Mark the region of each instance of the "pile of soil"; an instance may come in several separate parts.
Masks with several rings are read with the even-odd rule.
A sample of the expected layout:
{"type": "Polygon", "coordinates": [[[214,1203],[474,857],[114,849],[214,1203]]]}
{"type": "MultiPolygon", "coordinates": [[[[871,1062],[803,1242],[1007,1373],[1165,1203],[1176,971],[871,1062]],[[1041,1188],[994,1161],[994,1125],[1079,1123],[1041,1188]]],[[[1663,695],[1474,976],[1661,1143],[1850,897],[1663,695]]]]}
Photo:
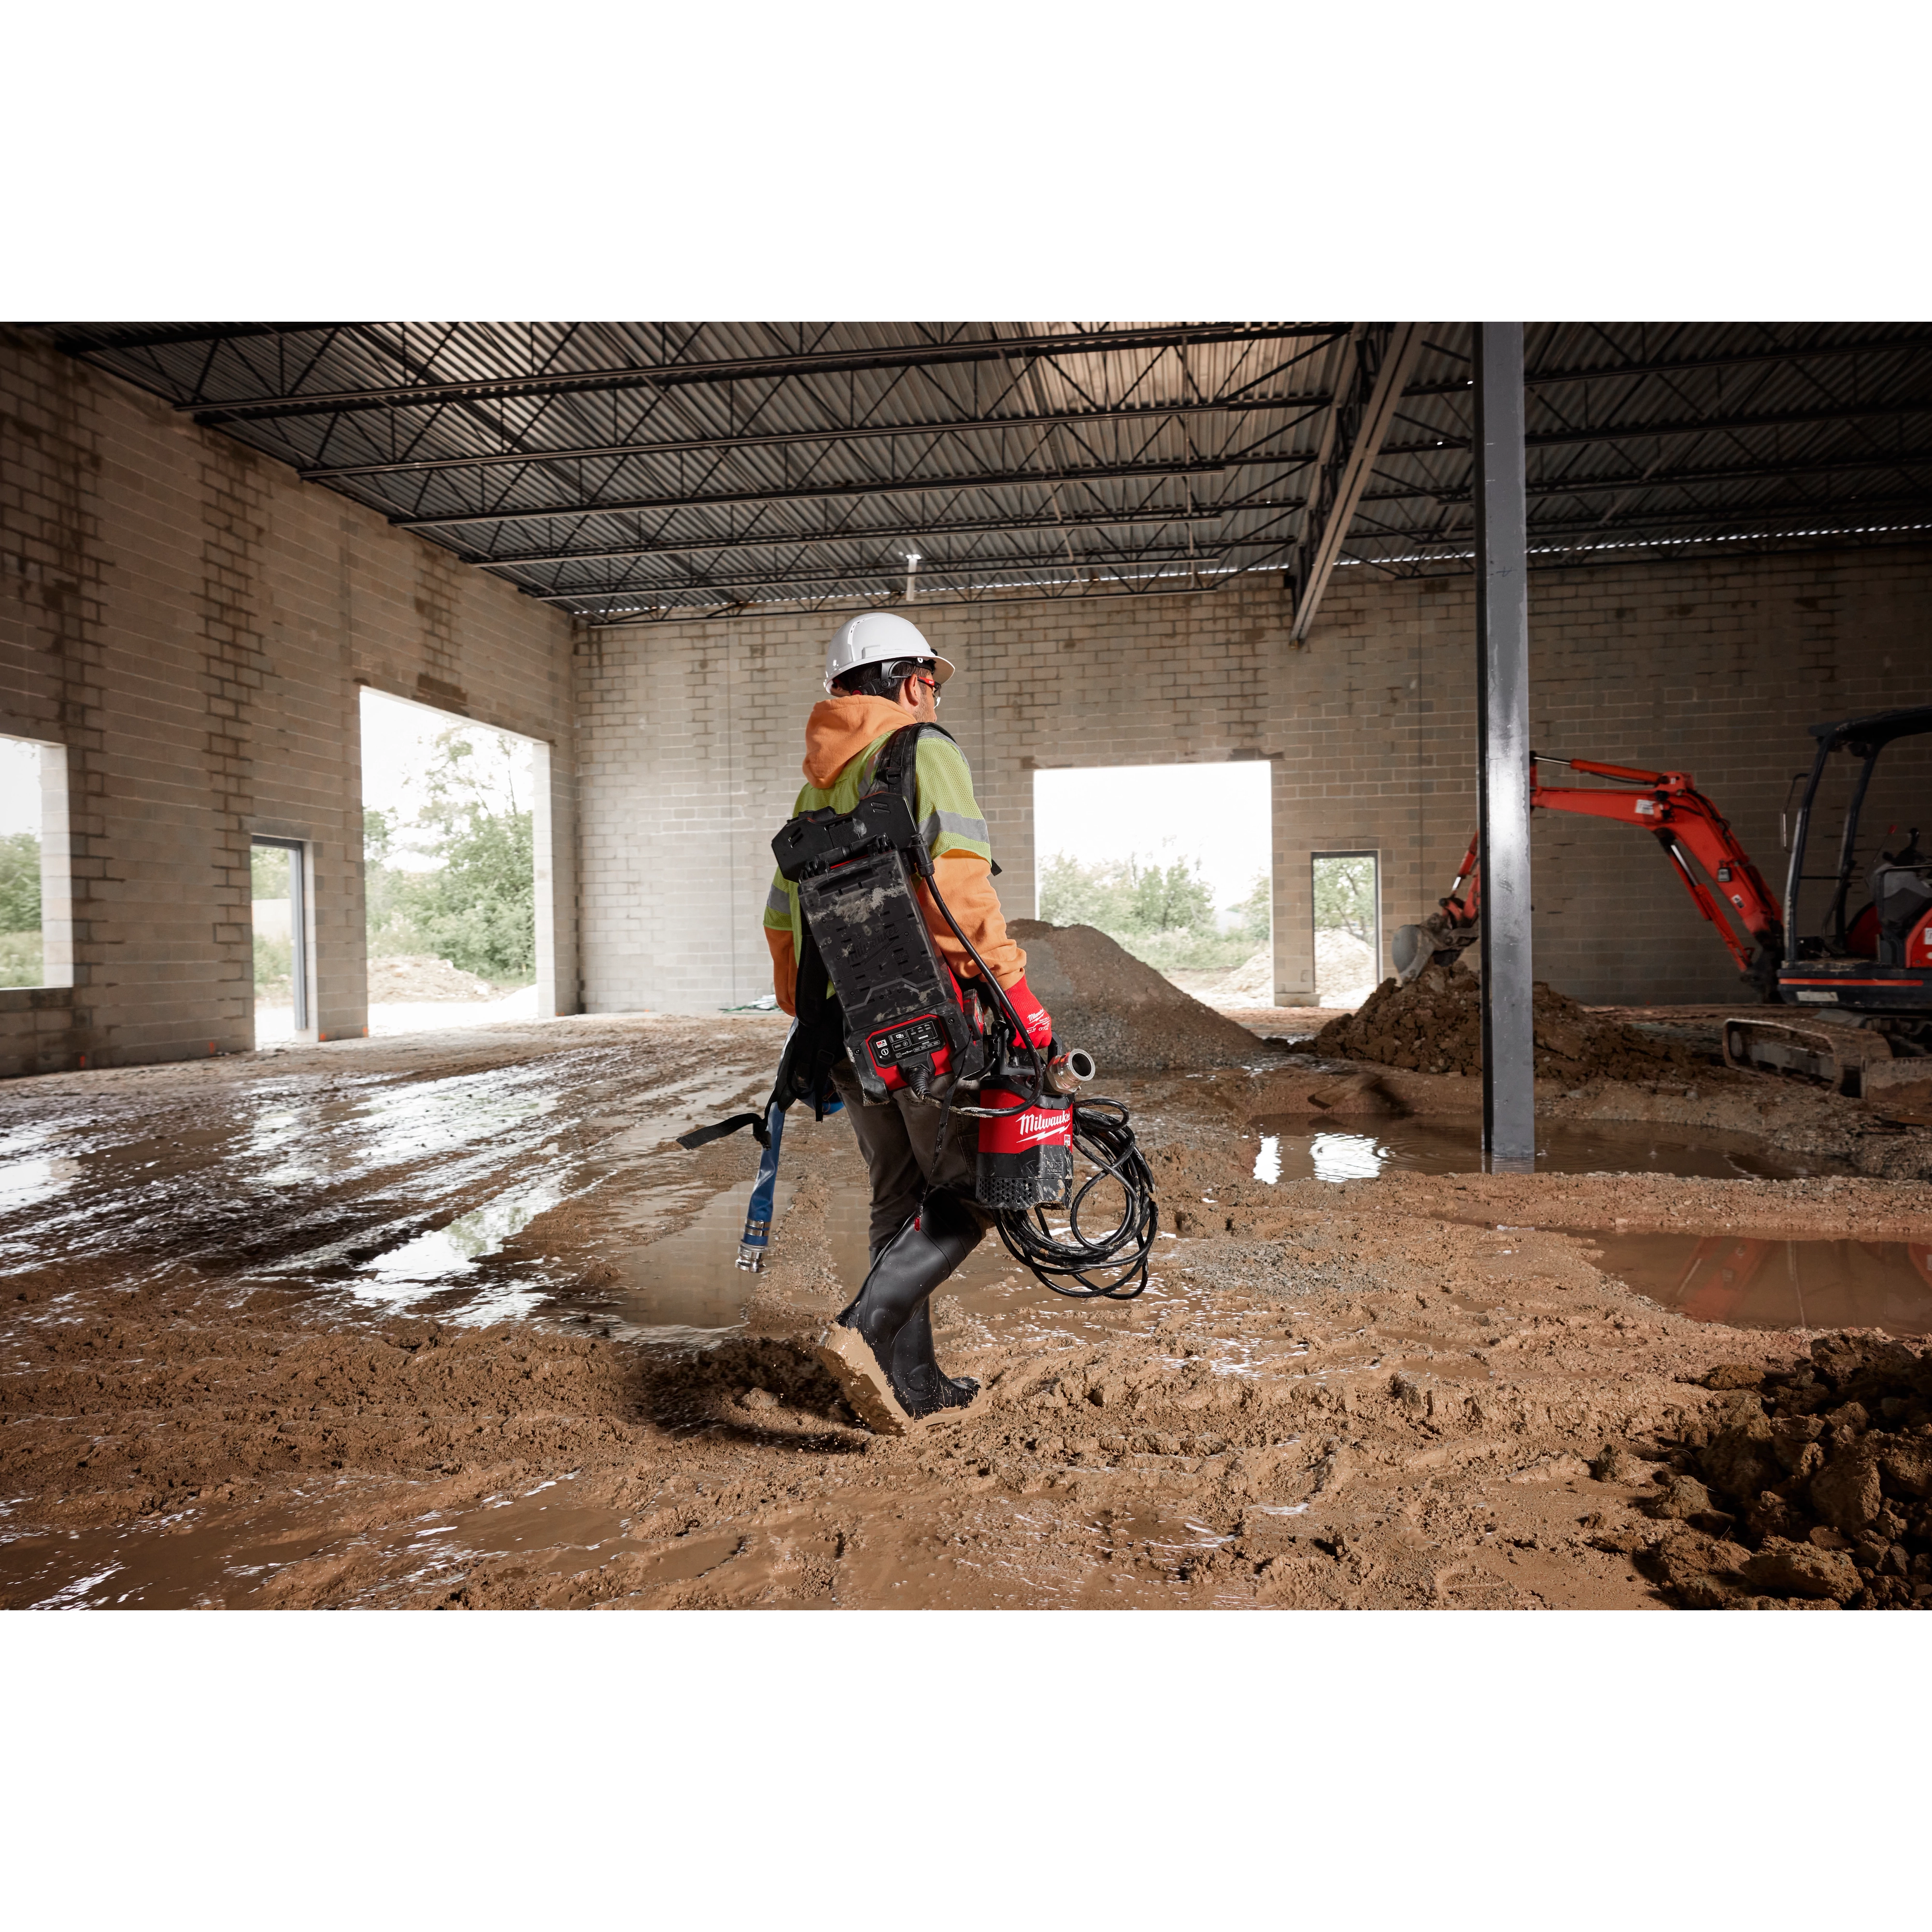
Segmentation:
{"type": "Polygon", "coordinates": [[[449,961],[430,956],[393,956],[370,959],[368,969],[368,999],[372,1004],[494,1000],[497,990],[487,981],[455,968],[449,961]]]}
{"type": "MultiPolygon", "coordinates": [[[[1480,1072],[1480,986],[1474,975],[1432,965],[1407,987],[1386,980],[1355,1012],[1323,1027],[1310,1050],[1323,1057],[1363,1061],[1432,1073],[1478,1074],[1480,1072]]],[[[1639,1082],[1706,1066],[1702,1055],[1684,1043],[1657,1039],[1592,1013],[1540,982],[1534,988],[1536,1076],[1576,1082],[1594,1078],[1639,1082]]]]}
{"type": "Polygon", "coordinates": [[[1314,946],[1318,1004],[1329,1005],[1355,1003],[1366,998],[1376,986],[1377,964],[1372,947],[1350,933],[1339,930],[1324,930],[1316,932],[1314,946]]]}
{"type": "Polygon", "coordinates": [[[1007,929],[1028,952],[1027,982],[1052,1014],[1057,1038],[1094,1054],[1103,1076],[1116,1070],[1189,1071],[1253,1063],[1267,1051],[1251,1031],[1196,999],[1096,928],[1086,926],[1058,926],[1035,920],[1014,920],[1007,929]]]}
{"type": "Polygon", "coordinates": [[[1223,971],[1198,969],[1174,969],[1165,976],[1191,996],[1216,1009],[1274,1005],[1274,977],[1272,949],[1263,946],[1237,968],[1223,971]]]}
{"type": "Polygon", "coordinates": [[[1648,1558],[1660,1580],[1689,1608],[1760,1607],[1775,1599],[1866,1609],[1921,1607],[1932,1595],[1932,1357],[1894,1340],[1839,1334],[1816,1340],[1809,1360],[1784,1372],[1740,1364],[1720,1364],[1705,1377],[1706,1387],[1730,1392],[1724,1412],[1688,1433],[1652,1511],[1660,1520],[1689,1527],[1652,1547],[1648,1558]]]}

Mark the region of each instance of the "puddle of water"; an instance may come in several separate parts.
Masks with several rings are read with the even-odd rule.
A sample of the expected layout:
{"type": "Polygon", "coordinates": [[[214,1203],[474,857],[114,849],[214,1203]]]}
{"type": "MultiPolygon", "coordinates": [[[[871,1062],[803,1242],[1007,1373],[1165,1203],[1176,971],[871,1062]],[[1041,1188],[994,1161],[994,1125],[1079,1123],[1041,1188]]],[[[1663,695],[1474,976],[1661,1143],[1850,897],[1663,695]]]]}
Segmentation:
{"type": "Polygon", "coordinates": [[[1604,1251],[1598,1266],[1653,1300],[1694,1319],[1751,1328],[1826,1330],[1847,1327],[1876,1328],[1904,1337],[1932,1334],[1932,1243],[1882,1243],[1850,1240],[1795,1240],[1744,1234],[1708,1234],[1594,1233],[1588,1237],[1604,1251]]]}
{"type": "Polygon", "coordinates": [[[0,1166],[0,1212],[12,1212],[39,1204],[62,1191],[82,1172],[82,1162],[73,1158],[44,1158],[14,1160],[0,1166]]]}
{"type": "Polygon", "coordinates": [[[402,1304],[413,1298],[411,1288],[418,1285],[446,1286],[473,1269],[477,1261],[497,1251],[508,1239],[561,1201],[565,1190],[560,1178],[552,1175],[525,1188],[513,1190],[433,1232],[427,1233],[373,1258],[364,1265],[355,1292],[358,1299],[402,1304]]]}
{"type": "MultiPolygon", "coordinates": [[[[620,1333],[627,1340],[676,1341],[698,1335],[708,1340],[742,1325],[757,1277],[734,1265],[751,1190],[746,1184],[715,1195],[682,1228],[644,1245],[627,1248],[613,1257],[622,1279],[608,1307],[620,1333]]],[[[774,1244],[782,1240],[784,1218],[795,1193],[796,1184],[781,1176],[774,1195],[774,1244]]]]}
{"type": "MultiPolygon", "coordinates": [[[[184,1609],[210,1601],[245,1606],[279,1570],[319,1556],[346,1559],[370,1547],[406,1560],[405,1572],[386,1564],[386,1587],[404,1578],[419,1585],[462,1573],[481,1558],[534,1555],[544,1570],[566,1574],[603,1562],[628,1528],[628,1517],[614,1508],[580,1504],[571,1492],[574,1471],[520,1495],[490,1498],[478,1506],[346,1534],[330,1524],[326,1496],[310,1504],[152,1520],[106,1529],[0,1536],[0,1586],[13,1601],[34,1609],[184,1609]]],[[[676,1557],[669,1558],[664,1581],[674,1580],[676,1557]]]]}
{"type": "MultiPolygon", "coordinates": [[[[1264,1182],[1311,1178],[1333,1182],[1373,1178],[1384,1172],[1478,1173],[1483,1167],[1479,1124],[1422,1119],[1382,1121],[1364,1131],[1340,1131],[1297,1116],[1264,1117],[1251,1124],[1259,1138],[1252,1175],[1264,1182]]],[[[1850,1172],[1840,1162],[1770,1155],[1747,1136],[1700,1131],[1695,1141],[1670,1137],[1642,1123],[1551,1123],[1539,1125],[1536,1168],[1540,1172],[1568,1173],[1649,1173],[1694,1178],[1790,1179],[1850,1172]]]]}

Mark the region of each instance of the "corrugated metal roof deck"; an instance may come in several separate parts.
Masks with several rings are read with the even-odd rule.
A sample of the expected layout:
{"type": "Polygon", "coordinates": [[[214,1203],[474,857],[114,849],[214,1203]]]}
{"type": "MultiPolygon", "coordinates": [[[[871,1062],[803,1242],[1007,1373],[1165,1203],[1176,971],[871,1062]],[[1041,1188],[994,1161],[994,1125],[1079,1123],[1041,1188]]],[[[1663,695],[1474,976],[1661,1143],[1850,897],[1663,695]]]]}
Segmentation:
{"type": "MultiPolygon", "coordinates": [[[[754,601],[884,601],[903,593],[912,552],[921,592],[1007,598],[1212,586],[1245,571],[1308,568],[1324,468],[1340,459],[1336,398],[1366,375],[1394,324],[1035,323],[409,323],[62,326],[56,334],[69,350],[587,620],[623,620],[754,601]]],[[[1540,561],[1578,561],[1688,544],[1863,541],[1932,521],[1932,325],[1534,324],[1527,334],[1531,543],[1540,561]]],[[[1470,536],[1469,328],[1428,324],[1400,374],[1400,392],[1354,507],[1338,562],[1405,574],[1467,568],[1470,536]]]]}

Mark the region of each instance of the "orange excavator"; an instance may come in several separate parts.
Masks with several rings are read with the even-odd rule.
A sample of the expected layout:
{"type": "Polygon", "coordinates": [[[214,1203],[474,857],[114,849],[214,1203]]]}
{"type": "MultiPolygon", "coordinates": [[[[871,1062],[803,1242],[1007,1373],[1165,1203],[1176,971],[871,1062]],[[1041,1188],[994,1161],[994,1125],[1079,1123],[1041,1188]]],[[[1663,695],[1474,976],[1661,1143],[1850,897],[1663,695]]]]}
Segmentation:
{"type": "MultiPolygon", "coordinates": [[[[1765,1006],[1784,1010],[1730,1016],[1722,1022],[1724,1059],[1731,1066],[1799,1074],[1882,1105],[1898,1118],[1932,1124],[1932,864],[1911,830],[1897,852],[1878,851],[1864,878],[1871,902],[1854,914],[1853,882],[1859,866],[1859,824],[1876,761],[1891,745],[1932,735],[1932,706],[1917,706],[1810,727],[1817,748],[1793,832],[1784,902],[1775,897],[1722,814],[1688,775],[1532,754],[1532,807],[1615,820],[1651,832],[1765,1006]],[[1832,868],[1820,874],[1805,871],[1820,789],[1836,761],[1849,758],[1854,767],[1832,868]],[[1545,786],[1539,766],[1554,764],[1610,782],[1592,788],[1545,786]],[[1832,887],[1822,920],[1807,884],[1832,887]]],[[[1452,964],[1480,935],[1481,879],[1478,842],[1473,837],[1448,894],[1427,920],[1399,929],[1390,948],[1399,980],[1408,984],[1431,964],[1452,964]]]]}
{"type": "MultiPolygon", "coordinates": [[[[1655,836],[1703,916],[1713,924],[1744,976],[1768,1000],[1777,1000],[1777,970],[1784,953],[1784,927],[1778,900],[1714,803],[1696,789],[1691,776],[1532,753],[1532,808],[1587,815],[1630,824],[1655,836]],[[1550,786],[1542,782],[1541,766],[1551,764],[1613,782],[1613,787],[1550,786]]],[[[1399,980],[1408,984],[1430,963],[1452,964],[1480,933],[1481,880],[1478,839],[1473,836],[1448,894],[1427,920],[1399,929],[1391,946],[1399,980]]]]}

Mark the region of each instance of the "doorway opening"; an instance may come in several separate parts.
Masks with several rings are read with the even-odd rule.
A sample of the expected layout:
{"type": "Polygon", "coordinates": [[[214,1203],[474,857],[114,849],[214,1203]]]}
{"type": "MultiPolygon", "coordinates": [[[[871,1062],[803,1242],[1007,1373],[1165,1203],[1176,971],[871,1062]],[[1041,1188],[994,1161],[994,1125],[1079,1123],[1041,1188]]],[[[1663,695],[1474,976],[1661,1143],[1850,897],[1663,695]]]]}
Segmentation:
{"type": "Polygon", "coordinates": [[[540,773],[547,773],[547,746],[442,711],[364,688],[361,704],[370,1035],[373,1036],[536,1018],[538,1010],[535,803],[540,773]]]}
{"type": "Polygon", "coordinates": [[[1316,982],[1318,1004],[1325,1009],[1359,1007],[1380,982],[1382,951],[1377,853],[1358,850],[1312,854],[1312,895],[1316,982]]]}
{"type": "Polygon", "coordinates": [[[1271,765],[1262,759],[1219,764],[1036,770],[1034,775],[1036,885],[1039,917],[1052,923],[1094,925],[1198,999],[1216,1006],[1272,1006],[1274,996],[1271,917],[1271,765]]]}
{"type": "Polygon", "coordinates": [[[292,1038],[314,1026],[310,982],[306,849],[300,841],[258,836],[251,840],[251,902],[256,1046],[292,1038]]]}

